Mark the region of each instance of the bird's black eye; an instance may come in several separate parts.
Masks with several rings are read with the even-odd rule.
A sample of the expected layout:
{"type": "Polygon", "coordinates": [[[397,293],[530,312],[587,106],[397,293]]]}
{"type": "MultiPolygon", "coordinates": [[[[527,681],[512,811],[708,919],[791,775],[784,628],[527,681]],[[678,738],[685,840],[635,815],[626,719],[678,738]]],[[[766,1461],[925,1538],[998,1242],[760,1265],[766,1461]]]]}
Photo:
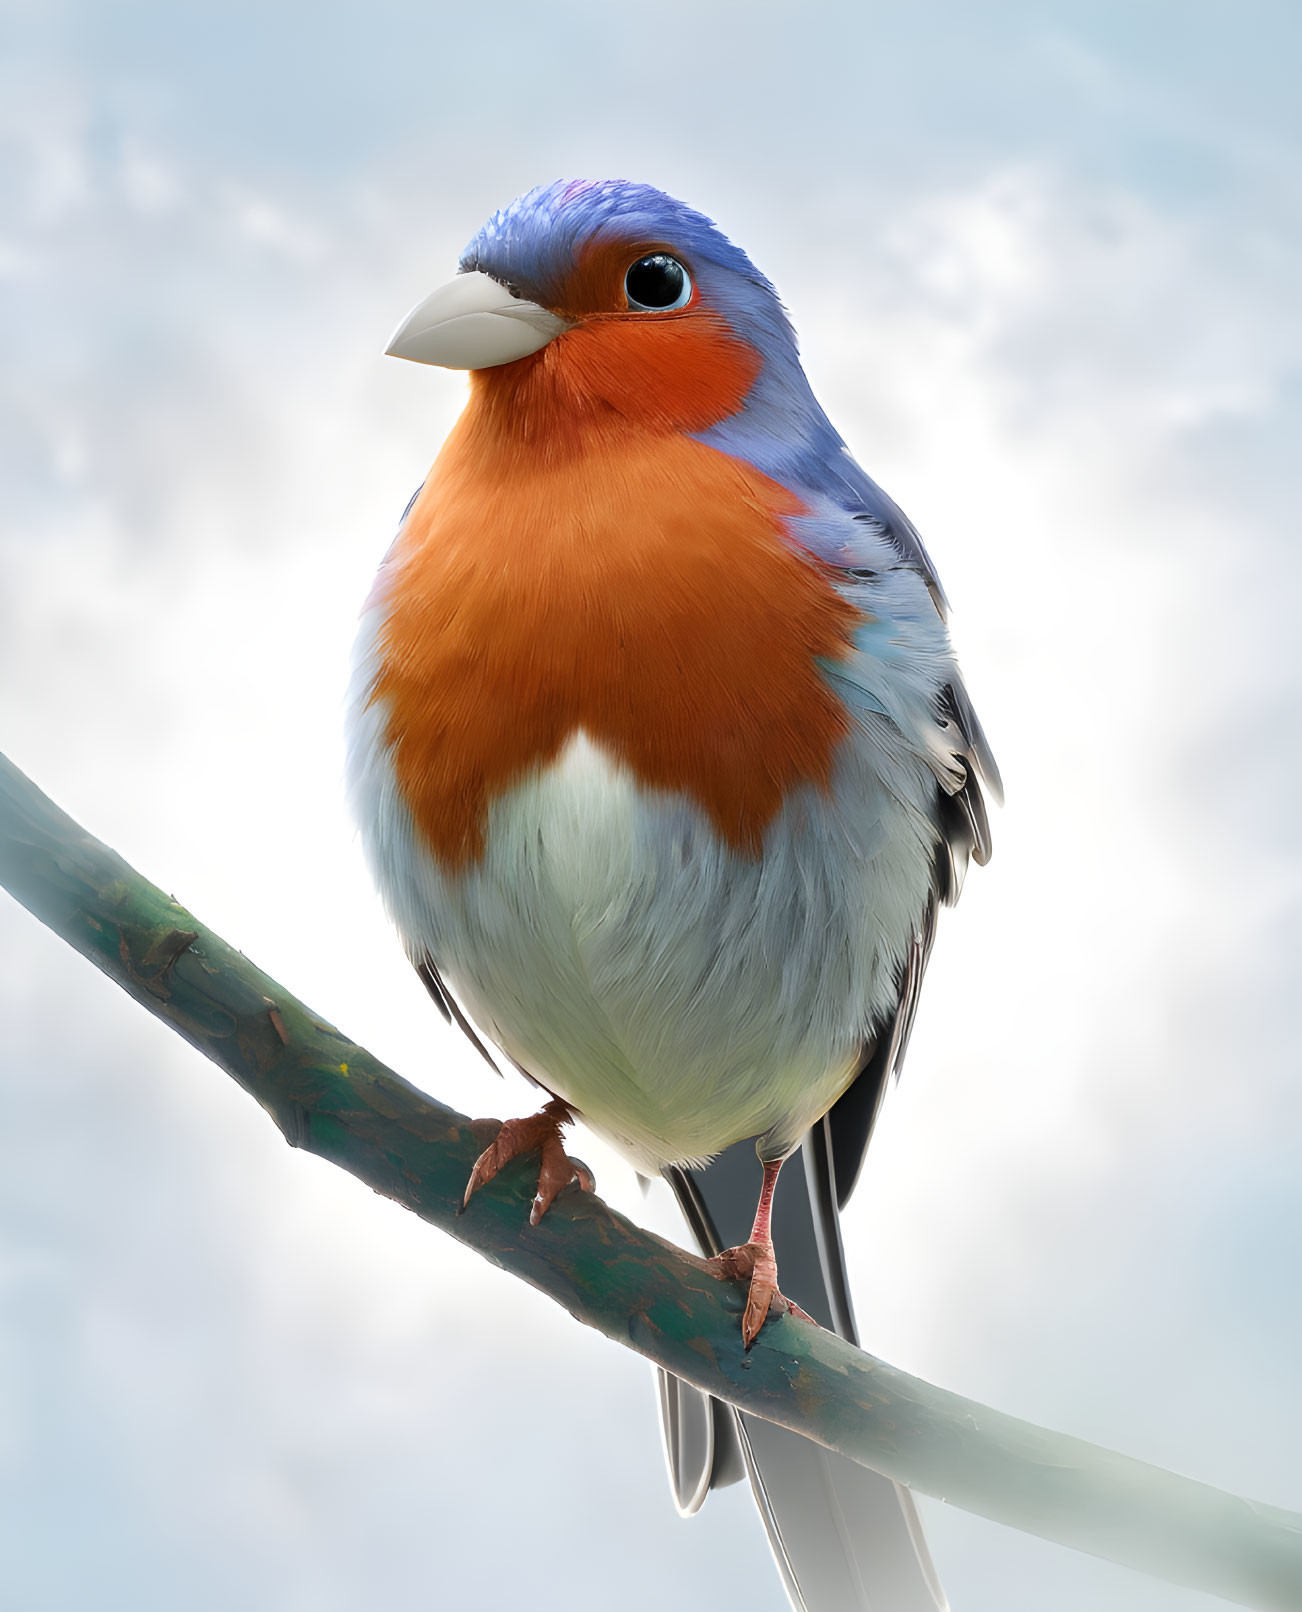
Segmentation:
{"type": "Polygon", "coordinates": [[[640,258],[627,270],[624,287],[630,308],[658,311],[671,311],[685,306],[692,294],[692,281],[685,267],[670,255],[655,253],[640,258]]]}

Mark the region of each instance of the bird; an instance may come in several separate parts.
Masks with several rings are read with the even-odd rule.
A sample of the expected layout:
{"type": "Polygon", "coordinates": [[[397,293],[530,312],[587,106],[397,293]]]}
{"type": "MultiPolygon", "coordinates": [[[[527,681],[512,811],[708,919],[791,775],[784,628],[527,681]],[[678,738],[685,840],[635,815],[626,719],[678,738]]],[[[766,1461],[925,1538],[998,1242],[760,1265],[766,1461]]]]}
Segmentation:
{"type": "MultiPolygon", "coordinates": [[[[649,1178],[666,1178],[700,1249],[720,1276],[749,1283],[741,1328],[747,1349],[774,1313],[822,1323],[858,1341],[838,1222],[909,1036],[940,907],[957,899],[967,865],[991,854],[985,795],[1001,799],[999,773],[955,659],[942,584],[914,525],[856,461],[812,394],[791,320],[773,285],[709,217],[645,183],[570,179],[538,185],[493,215],[469,243],[451,280],[413,307],[386,347],[397,358],[469,372],[468,402],[406,510],[361,614],[347,705],[348,787],[365,854],[405,950],[445,1018],[527,1076],[549,1099],[535,1116],[507,1121],[473,1167],[465,1200],[517,1155],[538,1154],[535,1224],[563,1190],[592,1190],[591,1173],[565,1151],[564,1128],[578,1118],[649,1178]]],[[[690,1515],[713,1489],[749,1475],[790,1602],[805,1612],[931,1612],[946,1604],[908,1491],[792,1433],[740,1414],[662,1372],[659,1397],[672,1494],[690,1515]]]]}

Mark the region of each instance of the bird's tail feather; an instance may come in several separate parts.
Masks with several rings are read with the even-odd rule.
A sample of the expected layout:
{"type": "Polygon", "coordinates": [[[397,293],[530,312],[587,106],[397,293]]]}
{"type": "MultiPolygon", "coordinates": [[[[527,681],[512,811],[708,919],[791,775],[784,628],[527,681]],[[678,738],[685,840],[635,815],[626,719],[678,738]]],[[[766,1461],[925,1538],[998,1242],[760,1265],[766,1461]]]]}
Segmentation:
{"type": "MultiPolygon", "coordinates": [[[[947,1606],[909,1492],[895,1483],[787,1429],[741,1413],[662,1372],[659,1377],[662,1428],[675,1503],[686,1516],[699,1509],[709,1491],[748,1476],[786,1590],[796,1612],[946,1612],[947,1606]]],[[[782,1291],[822,1323],[853,1342],[857,1339],[840,1236],[829,1129],[825,1120],[812,1130],[781,1176],[772,1214],[782,1291]]],[[[744,1142],[726,1151],[705,1170],[669,1170],[669,1181],[704,1255],[747,1241],[762,1174],[753,1144],[744,1142]]]]}

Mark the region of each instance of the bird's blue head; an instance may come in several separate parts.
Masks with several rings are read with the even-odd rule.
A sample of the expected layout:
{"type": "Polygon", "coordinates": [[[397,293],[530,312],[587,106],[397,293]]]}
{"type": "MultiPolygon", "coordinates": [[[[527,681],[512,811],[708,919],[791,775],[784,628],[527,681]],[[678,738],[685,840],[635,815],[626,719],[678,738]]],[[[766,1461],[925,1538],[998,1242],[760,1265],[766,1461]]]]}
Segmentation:
{"type": "Polygon", "coordinates": [[[476,369],[535,362],[554,343],[552,358],[599,379],[614,407],[625,417],[685,430],[790,482],[802,482],[844,449],[807,387],[790,321],[771,283],[708,217],[650,186],[624,181],[555,181],[530,190],[492,217],[471,241],[460,259],[458,279],[416,309],[389,349],[403,356],[476,369]]]}
{"type": "Polygon", "coordinates": [[[702,305],[725,319],[739,338],[756,346],[765,357],[772,353],[795,358],[795,337],[772,285],[708,217],[650,186],[623,181],[558,181],[531,189],[493,216],[475,236],[460,259],[461,272],[483,272],[551,310],[580,317],[615,313],[670,313],[702,305]],[[659,263],[635,270],[644,257],[667,257],[679,270],[659,263]]]}

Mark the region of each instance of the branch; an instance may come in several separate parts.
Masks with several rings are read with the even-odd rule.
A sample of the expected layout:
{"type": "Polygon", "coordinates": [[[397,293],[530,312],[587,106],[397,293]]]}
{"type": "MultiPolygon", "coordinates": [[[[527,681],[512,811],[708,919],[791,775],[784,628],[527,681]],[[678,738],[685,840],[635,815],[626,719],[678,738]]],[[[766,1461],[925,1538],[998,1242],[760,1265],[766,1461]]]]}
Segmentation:
{"type": "Polygon", "coordinates": [[[579,1320],[736,1407],[799,1432],[912,1488],[1041,1537],[1268,1612],[1296,1612],[1302,1605],[1302,1516],[1236,1497],[1080,1440],[1036,1427],[920,1381],[856,1349],[832,1334],[785,1315],[769,1322],[749,1354],[742,1349],[739,1319],[745,1291],[712,1277],[702,1261],[638,1228],[589,1194],[568,1190],[536,1228],[527,1223],[533,1184],[528,1160],[517,1161],[478,1193],[463,1216],[457,1210],[473,1160],[493,1134],[421,1093],[304,1006],[73,822],[0,755],[0,881],[35,915],[235,1079],[265,1108],[290,1143],[330,1160],[555,1299],[579,1320]]]}

